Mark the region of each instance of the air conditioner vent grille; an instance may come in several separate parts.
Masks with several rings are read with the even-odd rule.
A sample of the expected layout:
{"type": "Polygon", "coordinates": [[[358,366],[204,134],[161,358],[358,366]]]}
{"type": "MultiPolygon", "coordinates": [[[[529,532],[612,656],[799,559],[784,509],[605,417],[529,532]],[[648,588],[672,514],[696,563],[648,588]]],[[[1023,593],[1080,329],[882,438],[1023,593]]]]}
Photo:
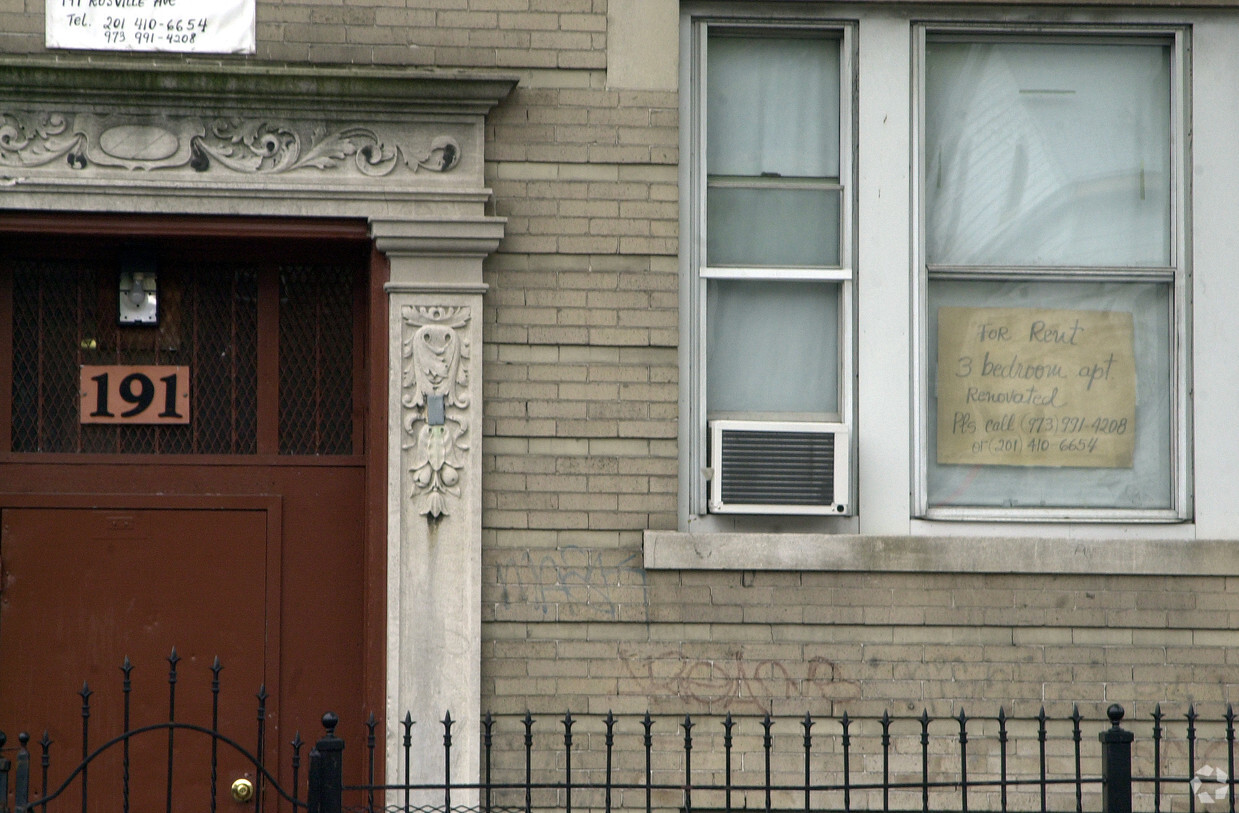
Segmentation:
{"type": "Polygon", "coordinates": [[[733,430],[724,429],[721,433],[720,457],[725,474],[720,485],[723,502],[731,504],[773,504],[819,506],[833,504],[835,489],[835,434],[820,432],[780,432],[733,430]]]}

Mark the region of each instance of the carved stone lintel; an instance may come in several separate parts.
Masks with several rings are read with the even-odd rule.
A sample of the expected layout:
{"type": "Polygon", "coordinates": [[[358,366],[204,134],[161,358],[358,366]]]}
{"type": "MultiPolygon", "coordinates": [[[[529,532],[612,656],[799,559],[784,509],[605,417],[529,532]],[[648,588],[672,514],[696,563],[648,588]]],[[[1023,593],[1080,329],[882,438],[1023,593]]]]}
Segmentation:
{"type": "Polygon", "coordinates": [[[198,172],[224,171],[252,175],[272,175],[304,170],[334,171],[374,178],[388,176],[402,168],[414,173],[420,171],[449,172],[461,162],[461,145],[451,135],[438,135],[420,150],[368,126],[331,126],[324,122],[232,117],[155,117],[118,114],[31,112],[0,109],[0,167],[38,168],[64,159],[73,170],[92,166],[130,170],[170,170],[190,168],[198,172]]]}
{"type": "Polygon", "coordinates": [[[410,454],[406,464],[412,480],[410,495],[418,512],[433,520],[449,513],[449,497],[460,497],[460,480],[470,442],[468,378],[469,342],[463,330],[470,320],[469,308],[463,307],[405,305],[401,310],[402,332],[402,423],[405,436],[402,449],[410,454]]]}

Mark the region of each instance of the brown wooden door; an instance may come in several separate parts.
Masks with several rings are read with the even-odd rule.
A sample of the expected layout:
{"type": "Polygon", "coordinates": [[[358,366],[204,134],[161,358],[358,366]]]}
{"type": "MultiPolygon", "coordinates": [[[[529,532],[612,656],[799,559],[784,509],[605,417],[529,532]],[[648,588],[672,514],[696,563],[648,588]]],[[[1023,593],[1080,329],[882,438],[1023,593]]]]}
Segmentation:
{"type": "MultiPolygon", "coordinates": [[[[274,660],[278,639],[279,578],[269,564],[279,562],[278,527],[266,509],[139,508],[119,506],[11,508],[4,510],[0,550],[4,580],[0,603],[0,719],[20,721],[37,740],[46,728],[61,775],[67,765],[126,730],[121,656],[131,660],[129,730],[174,719],[210,728],[215,724],[211,687],[214,657],[221,660],[218,725],[255,751],[257,694],[263,685],[276,694],[274,660]],[[85,684],[90,688],[87,740],[83,748],[83,717],[79,697],[85,684]],[[177,654],[175,695],[169,690],[172,648],[177,654]]],[[[127,789],[133,810],[162,810],[170,789],[178,809],[208,807],[212,780],[210,739],[189,729],[174,732],[174,762],[169,786],[167,731],[153,731],[131,740],[128,771],[119,744],[91,764],[88,775],[91,810],[120,810],[127,789]]],[[[219,803],[230,807],[229,787],[235,778],[255,776],[251,764],[226,746],[217,749],[215,788],[219,803]]],[[[81,809],[76,784],[66,800],[73,809],[81,809]]]]}
{"type": "MultiPolygon", "coordinates": [[[[177,720],[202,720],[210,701],[211,659],[223,660],[220,724],[246,748],[256,749],[257,689],[266,682],[265,746],[272,774],[287,786],[291,779],[291,740],[315,741],[325,710],[340,715],[340,732],[360,744],[370,712],[381,713],[385,683],[386,323],[369,315],[386,311],[385,264],[369,243],[364,223],[143,217],[0,215],[0,552],[6,585],[0,598],[0,727],[12,742],[23,727],[37,740],[46,726],[53,738],[52,788],[81,757],[80,690],[84,679],[92,686],[91,747],[116,733],[122,657],[131,657],[134,723],[168,719],[168,652],[178,647],[177,720]],[[89,365],[171,365],[187,368],[192,379],[190,422],[176,425],[95,425],[80,420],[79,371],[89,365]],[[133,326],[117,320],[117,281],[134,245],[158,268],[158,324],[133,326]]],[[[186,783],[210,758],[177,732],[173,781],[186,783]]],[[[222,755],[215,786],[221,810],[238,809],[225,793],[242,766],[224,765],[222,755]]],[[[361,782],[368,774],[364,747],[345,749],[346,781],[361,782]]],[[[188,794],[210,791],[176,784],[174,811],[207,809],[188,794]]],[[[119,787],[120,764],[89,773],[92,800],[105,780],[119,787]]],[[[159,774],[142,782],[163,804],[168,747],[164,739],[159,774]]]]}

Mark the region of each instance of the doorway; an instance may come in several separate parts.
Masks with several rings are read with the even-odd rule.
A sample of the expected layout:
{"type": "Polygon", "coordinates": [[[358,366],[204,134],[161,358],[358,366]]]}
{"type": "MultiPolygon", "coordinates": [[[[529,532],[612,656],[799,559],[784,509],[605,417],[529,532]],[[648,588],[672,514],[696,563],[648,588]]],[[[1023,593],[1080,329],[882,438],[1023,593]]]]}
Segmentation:
{"type": "MultiPolygon", "coordinates": [[[[178,649],[177,701],[186,715],[206,713],[215,655],[223,662],[221,728],[236,716],[242,743],[254,738],[256,694],[265,687],[265,740],[271,764],[287,772],[288,742],[297,734],[312,742],[324,710],[340,714],[342,730],[362,731],[369,711],[381,716],[383,689],[385,398],[374,396],[375,379],[385,386],[386,338],[369,317],[383,301],[384,265],[369,244],[364,223],[173,218],[59,217],[33,217],[41,229],[14,228],[14,220],[0,222],[0,563],[0,728],[8,732],[67,726],[59,759],[66,760],[80,742],[82,682],[89,681],[92,694],[91,739],[100,743],[117,732],[122,659],[132,662],[134,712],[167,716],[169,654],[178,649]],[[83,370],[187,370],[189,418],[182,422],[92,422],[83,417],[83,370]],[[157,295],[158,317],[143,324],[119,319],[127,266],[137,256],[157,295]]],[[[361,777],[362,753],[346,754],[346,772],[361,777]]],[[[136,405],[144,390],[132,383],[116,397],[136,405]]],[[[221,799],[234,777],[220,767],[221,799]]]]}

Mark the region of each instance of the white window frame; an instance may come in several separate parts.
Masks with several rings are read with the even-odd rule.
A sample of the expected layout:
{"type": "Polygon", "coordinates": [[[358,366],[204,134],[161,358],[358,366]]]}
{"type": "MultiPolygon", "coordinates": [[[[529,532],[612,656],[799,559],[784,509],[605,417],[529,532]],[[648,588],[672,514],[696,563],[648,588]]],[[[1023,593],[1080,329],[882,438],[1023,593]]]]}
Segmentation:
{"type": "Polygon", "coordinates": [[[1183,522],[1192,518],[1192,472],[1190,418],[1190,211],[1189,145],[1185,135],[1190,132],[1189,83],[1190,29],[1185,25],[1031,25],[951,22],[913,22],[913,168],[915,303],[913,310],[914,350],[914,517],[931,520],[1024,522],[1145,523],[1183,522]],[[1171,58],[1171,266],[1163,268],[1067,268],[1003,269],[989,274],[977,267],[932,267],[927,263],[924,184],[925,58],[927,37],[943,34],[1001,38],[1095,37],[1099,38],[1162,36],[1173,42],[1171,58]],[[1012,508],[931,506],[928,497],[930,424],[928,407],[930,356],[934,351],[928,335],[928,302],[931,279],[1150,282],[1170,284],[1172,300],[1170,351],[1171,376],[1174,389],[1171,399],[1170,436],[1174,446],[1170,509],[1096,508],[1012,508]]]}
{"type": "Polygon", "coordinates": [[[819,2],[773,4],[702,1],[680,4],[680,371],[678,529],[644,531],[648,567],[682,568],[1090,573],[1160,573],[1180,562],[1185,573],[1219,573],[1216,558],[1230,556],[1239,510],[1231,492],[1239,369],[1222,349],[1239,346],[1239,290],[1232,283],[1234,195],[1239,169],[1231,159],[1239,119],[1226,78],[1239,72],[1239,19],[1228,13],[1164,6],[1118,7],[971,5],[876,6],[819,2]],[[1162,35],[1173,38],[1173,216],[1175,269],[1172,316],[1173,510],[1166,511],[1091,510],[1035,512],[985,509],[927,510],[925,398],[929,356],[921,191],[921,79],[926,31],[1082,35],[1162,35]],[[702,291],[695,264],[701,253],[700,127],[694,88],[694,23],[699,20],[735,22],[747,26],[835,27],[846,32],[851,129],[851,191],[843,201],[851,210],[852,269],[844,418],[851,421],[853,517],[811,517],[707,514],[702,291]]]}
{"type": "MultiPolygon", "coordinates": [[[[681,523],[690,530],[702,532],[735,530],[749,522],[768,524],[772,519],[707,513],[709,476],[707,452],[706,357],[706,293],[708,281],[722,279],[834,282],[840,285],[838,324],[838,413],[829,419],[847,426],[851,440],[846,453],[855,460],[854,401],[855,377],[854,359],[855,204],[856,186],[855,163],[855,21],[797,17],[745,17],[684,11],[682,15],[681,36],[681,84],[684,98],[682,136],[681,188],[686,191],[681,220],[684,271],[681,286],[682,308],[681,335],[689,350],[682,354],[684,382],[681,405],[681,435],[682,443],[680,489],[681,523]],[[840,237],[839,266],[806,268],[707,267],[706,263],[706,119],[705,100],[706,44],[710,30],[722,28],[769,31],[816,32],[837,36],[840,42],[839,134],[840,237]]],[[[798,530],[838,533],[857,531],[856,517],[812,517],[792,516],[778,518],[798,530]]],[[[852,473],[846,485],[855,505],[857,477],[852,473]]]]}

